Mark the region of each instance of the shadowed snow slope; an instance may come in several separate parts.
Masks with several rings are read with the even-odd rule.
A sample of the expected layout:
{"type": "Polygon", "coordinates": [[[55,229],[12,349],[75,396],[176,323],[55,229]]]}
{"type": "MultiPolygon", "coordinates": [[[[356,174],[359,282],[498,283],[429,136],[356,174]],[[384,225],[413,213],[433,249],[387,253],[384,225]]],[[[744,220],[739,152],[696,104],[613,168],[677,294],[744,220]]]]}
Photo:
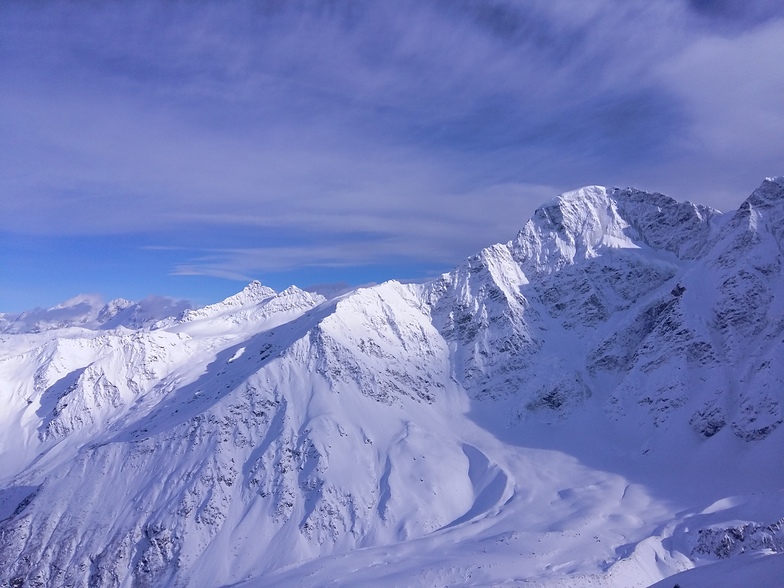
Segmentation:
{"type": "Polygon", "coordinates": [[[0,586],[324,586],[577,586],[646,587],[674,574],[683,587],[751,573],[760,583],[783,575],[784,520],[784,288],[781,265],[784,218],[784,178],[767,179],[733,215],[631,189],[586,188],[560,196],[539,209],[512,241],[485,249],[431,283],[404,285],[393,281],[330,299],[292,287],[278,293],[256,282],[220,303],[193,310],[166,300],[97,302],[80,298],[50,310],[0,317],[0,586]]]}

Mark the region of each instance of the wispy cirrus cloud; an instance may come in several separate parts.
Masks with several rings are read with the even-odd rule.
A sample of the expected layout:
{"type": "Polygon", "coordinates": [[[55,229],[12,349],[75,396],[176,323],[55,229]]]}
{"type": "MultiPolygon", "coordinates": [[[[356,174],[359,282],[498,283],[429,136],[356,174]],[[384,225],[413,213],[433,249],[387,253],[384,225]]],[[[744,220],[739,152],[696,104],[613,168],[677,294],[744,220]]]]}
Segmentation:
{"type": "Polygon", "coordinates": [[[10,235],[138,236],[138,246],[182,247],[182,256],[165,271],[241,278],[316,264],[338,268],[359,264],[445,264],[492,242],[510,238],[535,206],[559,191],[590,183],[636,185],[727,208],[784,160],[781,96],[784,10],[776,2],[603,0],[598,2],[489,0],[315,1],[307,2],[205,2],[194,5],[140,1],[108,4],[8,2],[0,8],[0,180],[0,230],[10,235]]]}

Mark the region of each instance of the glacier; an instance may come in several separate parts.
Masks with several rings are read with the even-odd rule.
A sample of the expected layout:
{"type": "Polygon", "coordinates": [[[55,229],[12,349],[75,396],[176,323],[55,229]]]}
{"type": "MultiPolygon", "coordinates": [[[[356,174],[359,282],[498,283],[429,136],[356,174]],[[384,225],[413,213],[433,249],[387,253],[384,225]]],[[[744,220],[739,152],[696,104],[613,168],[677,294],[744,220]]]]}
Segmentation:
{"type": "Polygon", "coordinates": [[[731,214],[645,191],[591,186],[561,195],[540,207],[511,241],[486,248],[436,279],[421,283],[388,282],[328,298],[293,286],[279,293],[255,281],[225,301],[199,308],[164,298],[103,303],[82,296],[50,309],[0,317],[0,587],[23,586],[465,586],[606,587],[724,585],[741,577],[758,586],[779,586],[784,572],[784,289],[781,264],[784,239],[784,178],[768,178],[731,214]]]}

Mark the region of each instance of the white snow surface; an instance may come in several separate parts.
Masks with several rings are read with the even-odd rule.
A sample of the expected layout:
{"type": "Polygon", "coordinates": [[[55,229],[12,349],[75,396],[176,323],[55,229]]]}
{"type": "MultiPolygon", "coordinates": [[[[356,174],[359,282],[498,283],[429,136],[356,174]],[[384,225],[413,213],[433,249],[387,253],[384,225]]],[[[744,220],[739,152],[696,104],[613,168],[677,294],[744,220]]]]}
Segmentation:
{"type": "Polygon", "coordinates": [[[510,243],[488,247],[431,283],[386,283],[328,299],[293,287],[278,293],[257,282],[222,302],[199,309],[163,299],[102,303],[84,296],[52,309],[0,317],[0,586],[242,586],[524,586],[528,587],[779,586],[784,573],[784,288],[781,265],[784,236],[784,178],[768,178],[733,215],[633,189],[582,188],[543,205],[510,243]]]}

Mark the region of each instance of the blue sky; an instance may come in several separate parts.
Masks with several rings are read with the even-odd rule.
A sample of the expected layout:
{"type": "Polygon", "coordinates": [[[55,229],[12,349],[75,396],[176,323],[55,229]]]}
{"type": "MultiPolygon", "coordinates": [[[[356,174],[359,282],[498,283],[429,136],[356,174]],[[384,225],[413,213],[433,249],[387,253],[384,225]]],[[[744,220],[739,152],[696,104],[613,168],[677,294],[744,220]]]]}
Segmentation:
{"type": "Polygon", "coordinates": [[[252,278],[278,288],[338,282],[358,284],[392,278],[421,279],[441,273],[481,247],[512,238],[536,206],[560,192],[589,184],[636,186],[728,210],[736,207],[766,176],[784,174],[784,6],[780,1],[639,0],[366,0],[215,2],[7,2],[0,3],[0,312],[50,306],[82,292],[135,299],[160,293],[207,303],[237,291],[252,278]]]}

